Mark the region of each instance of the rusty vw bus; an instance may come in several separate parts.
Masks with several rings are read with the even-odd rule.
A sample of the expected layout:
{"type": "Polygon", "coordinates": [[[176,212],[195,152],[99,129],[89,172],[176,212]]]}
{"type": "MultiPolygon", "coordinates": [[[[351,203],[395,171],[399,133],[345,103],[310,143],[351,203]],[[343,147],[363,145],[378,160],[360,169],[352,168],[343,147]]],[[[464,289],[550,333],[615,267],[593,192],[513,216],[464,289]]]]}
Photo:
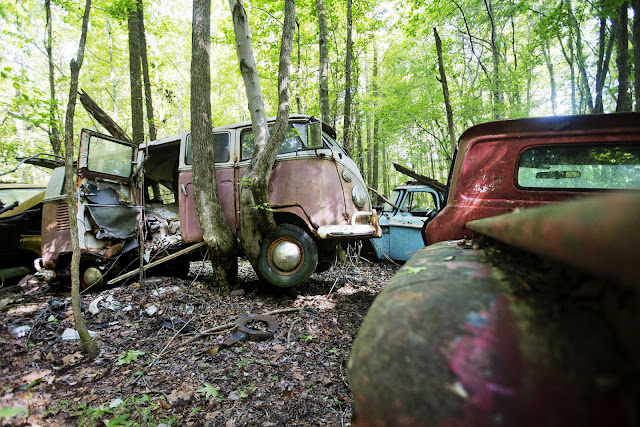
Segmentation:
{"type": "MultiPolygon", "coordinates": [[[[192,166],[191,138],[189,133],[154,141],[139,148],[111,137],[84,130],[81,138],[77,177],[78,202],[76,210],[82,255],[81,278],[86,283],[94,283],[131,269],[139,252],[139,230],[144,229],[144,257],[147,264],[168,254],[184,251],[203,239],[195,211],[192,166]]],[[[364,181],[355,163],[335,140],[335,131],[312,116],[292,114],[287,134],[271,173],[269,186],[270,202],[278,227],[275,233],[264,241],[259,263],[259,275],[271,283],[280,286],[294,286],[307,280],[313,272],[331,265],[336,245],[345,240],[372,237],[381,233],[364,181]]],[[[240,234],[238,185],[253,153],[253,135],[250,121],[216,128],[213,137],[217,185],[223,212],[235,235],[240,234]]],[[[68,271],[70,252],[68,213],[62,193],[64,172],[61,167],[53,173],[44,201],[42,266],[59,274],[68,271]]],[[[195,252],[162,263],[165,271],[181,274],[187,273],[189,259],[195,252]]]]}

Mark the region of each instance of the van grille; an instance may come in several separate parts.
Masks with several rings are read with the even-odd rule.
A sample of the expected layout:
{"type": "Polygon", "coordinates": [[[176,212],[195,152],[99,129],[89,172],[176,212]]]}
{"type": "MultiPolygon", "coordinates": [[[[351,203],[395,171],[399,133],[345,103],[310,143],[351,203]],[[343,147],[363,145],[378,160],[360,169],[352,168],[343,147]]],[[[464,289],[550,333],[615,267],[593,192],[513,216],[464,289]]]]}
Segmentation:
{"type": "Polygon", "coordinates": [[[56,231],[64,231],[70,229],[69,218],[68,204],[65,200],[65,202],[57,204],[56,217],[56,231]]]}

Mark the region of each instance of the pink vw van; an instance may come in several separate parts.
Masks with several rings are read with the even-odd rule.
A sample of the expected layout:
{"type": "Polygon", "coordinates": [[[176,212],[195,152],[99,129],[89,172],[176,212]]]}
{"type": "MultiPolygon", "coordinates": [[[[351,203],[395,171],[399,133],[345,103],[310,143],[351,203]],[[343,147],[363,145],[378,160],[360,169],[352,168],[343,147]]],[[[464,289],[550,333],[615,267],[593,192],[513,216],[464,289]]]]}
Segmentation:
{"type": "MultiPolygon", "coordinates": [[[[138,266],[140,223],[144,223],[144,254],[147,265],[179,251],[188,253],[160,264],[164,271],[180,275],[187,272],[189,260],[200,256],[202,235],[195,211],[190,133],[185,133],[152,142],[137,148],[133,144],[83,129],[81,138],[77,178],[78,201],[76,213],[82,250],[81,277],[86,284],[102,281],[138,266]],[[198,247],[197,251],[188,252],[190,247],[198,247]]],[[[335,131],[312,116],[292,114],[288,131],[271,174],[269,187],[270,205],[278,225],[277,231],[264,241],[259,262],[259,275],[271,283],[280,286],[294,286],[307,280],[314,271],[329,268],[334,258],[336,244],[354,239],[373,237],[381,233],[364,181],[355,163],[335,140],[335,131]]],[[[215,167],[218,190],[224,214],[235,234],[240,235],[238,185],[253,153],[253,135],[250,121],[214,128],[215,167]]],[[[63,192],[64,169],[59,167],[53,174],[43,202],[43,266],[59,275],[67,272],[70,258],[70,246],[68,214],[63,192]]]]}

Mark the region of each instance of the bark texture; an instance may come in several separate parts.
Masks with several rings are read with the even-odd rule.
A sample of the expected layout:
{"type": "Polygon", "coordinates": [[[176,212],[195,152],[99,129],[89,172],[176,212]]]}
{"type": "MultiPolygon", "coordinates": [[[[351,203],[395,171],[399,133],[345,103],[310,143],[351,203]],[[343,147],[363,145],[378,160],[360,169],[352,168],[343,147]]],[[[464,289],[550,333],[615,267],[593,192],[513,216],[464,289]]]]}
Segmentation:
{"type": "Polygon", "coordinates": [[[59,127],[58,112],[55,87],[55,69],[53,59],[53,55],[52,36],[53,30],[51,10],[51,0],[45,0],[46,26],[45,46],[47,54],[49,74],[50,103],[49,104],[49,137],[52,150],[55,155],[60,155],[62,146],[61,136],[61,132],[59,127]]]}
{"type": "Polygon", "coordinates": [[[627,24],[628,20],[628,3],[624,2],[618,10],[617,41],[617,48],[616,63],[618,70],[618,88],[616,112],[627,112],[632,110],[632,102],[629,90],[629,85],[630,69],[628,47],[628,28],[627,24]]]}
{"type": "Polygon", "coordinates": [[[612,20],[611,32],[607,40],[606,35],[606,17],[602,17],[600,22],[599,49],[596,74],[596,88],[595,86],[596,97],[593,112],[596,113],[603,113],[603,90],[605,82],[609,69],[609,65],[614,43],[617,19],[612,20]]]}
{"type": "Polygon", "coordinates": [[[80,266],[80,254],[78,230],[76,213],[77,209],[75,197],[76,190],[75,186],[76,180],[73,167],[73,126],[78,85],[79,74],[82,66],[86,41],[91,5],[91,0],[87,0],[83,17],[81,35],[77,54],[70,64],[70,90],[65,119],[65,189],[68,205],[70,229],[73,252],[71,265],[72,299],[72,308],[75,326],[83,346],[87,352],[89,359],[94,359],[99,354],[99,350],[90,335],[83,316],[81,307],[79,270],[80,266]]]}
{"type": "Polygon", "coordinates": [[[635,107],[635,111],[640,111],[640,0],[632,0],[632,5],[634,12],[633,27],[633,52],[634,74],[635,107]]]}
{"type": "Polygon", "coordinates": [[[133,5],[128,17],[129,47],[130,89],[131,87],[131,110],[132,132],[133,142],[139,145],[144,141],[144,125],[143,112],[142,89],[140,50],[140,39],[137,8],[137,5],[133,5]]]}
{"type": "Polygon", "coordinates": [[[148,62],[145,30],[144,23],[143,3],[142,0],[137,0],[138,29],[141,65],[142,65],[142,72],[144,88],[145,109],[149,131],[149,137],[150,141],[156,140],[156,132],[153,108],[148,62]]]}
{"type": "Polygon", "coordinates": [[[240,208],[241,246],[250,262],[257,271],[257,262],[263,238],[275,231],[276,225],[273,215],[269,207],[268,188],[269,177],[278,151],[284,139],[287,128],[290,108],[289,77],[295,20],[295,0],[285,0],[285,16],[281,43],[278,84],[279,90],[279,102],[276,122],[270,134],[265,113],[245,8],[242,0],[229,0],[229,5],[232,13],[237,53],[248,101],[254,136],[254,152],[249,166],[242,177],[240,189],[240,208]]]}
{"type": "Polygon", "coordinates": [[[324,0],[316,0],[316,6],[318,18],[319,50],[319,96],[322,121],[328,124],[332,124],[331,117],[328,86],[329,55],[328,44],[328,36],[326,12],[324,0]]]}
{"type": "MultiPolygon", "coordinates": [[[[379,137],[378,133],[379,127],[379,121],[378,112],[374,111],[373,130],[373,138],[372,169],[372,175],[371,186],[377,190],[379,190],[379,137]]],[[[373,65],[372,88],[372,93],[375,105],[377,105],[378,97],[378,53],[377,46],[374,41],[373,51],[374,49],[373,65]]],[[[379,200],[378,200],[377,194],[374,199],[374,205],[378,205],[379,200]]]]}
{"type": "Polygon", "coordinates": [[[343,134],[343,145],[347,150],[351,150],[351,115],[352,93],[352,68],[353,46],[352,34],[353,30],[352,9],[352,0],[347,0],[347,36],[346,47],[345,70],[345,92],[344,111],[343,134]]]}
{"type": "Polygon", "coordinates": [[[210,0],[194,0],[193,5],[191,81],[191,130],[193,157],[193,183],[195,206],[200,226],[211,257],[213,269],[213,282],[224,294],[237,287],[237,271],[236,240],[223,213],[218,195],[216,182],[214,153],[212,129],[210,95],[211,90],[210,69],[210,0]]]}
{"type": "Polygon", "coordinates": [[[440,76],[440,80],[442,87],[447,119],[448,131],[451,149],[451,152],[455,152],[456,142],[455,132],[452,109],[450,101],[448,85],[443,61],[441,40],[435,27],[433,28],[438,58],[438,64],[440,76]]]}

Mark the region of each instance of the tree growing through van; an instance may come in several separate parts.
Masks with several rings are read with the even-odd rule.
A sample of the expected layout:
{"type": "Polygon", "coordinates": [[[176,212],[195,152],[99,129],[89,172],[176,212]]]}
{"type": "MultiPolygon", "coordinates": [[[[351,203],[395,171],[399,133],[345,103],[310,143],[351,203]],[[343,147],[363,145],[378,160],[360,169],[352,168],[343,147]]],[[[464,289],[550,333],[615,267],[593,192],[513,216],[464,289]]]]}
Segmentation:
{"type": "Polygon", "coordinates": [[[75,185],[76,180],[73,168],[73,125],[78,86],[79,73],[82,66],[87,35],[91,5],[91,0],[87,0],[82,23],[82,31],[76,58],[72,59],[70,66],[71,70],[69,97],[65,120],[65,190],[67,198],[72,248],[71,278],[72,282],[72,308],[75,326],[78,332],[81,341],[90,359],[94,359],[99,354],[99,350],[90,335],[83,316],[81,307],[79,270],[81,257],[77,224],[76,212],[75,185]]]}
{"type": "Polygon", "coordinates": [[[265,112],[245,8],[242,0],[228,0],[232,14],[237,54],[246,90],[254,137],[255,149],[249,166],[243,176],[240,192],[240,224],[242,230],[240,244],[245,254],[256,271],[262,241],[276,230],[276,224],[272,213],[269,208],[268,187],[269,176],[275,162],[277,153],[284,139],[288,123],[290,106],[289,81],[289,71],[295,23],[295,0],[285,0],[285,14],[281,44],[278,81],[279,101],[276,122],[270,134],[265,112]]]}
{"type": "Polygon", "coordinates": [[[223,213],[217,190],[215,169],[210,166],[214,164],[214,153],[212,141],[211,111],[210,94],[211,89],[210,70],[210,0],[194,0],[193,5],[192,55],[191,70],[191,128],[193,159],[193,174],[195,207],[202,233],[210,254],[213,268],[213,280],[222,292],[227,292],[237,286],[237,263],[235,239],[223,213]]]}

